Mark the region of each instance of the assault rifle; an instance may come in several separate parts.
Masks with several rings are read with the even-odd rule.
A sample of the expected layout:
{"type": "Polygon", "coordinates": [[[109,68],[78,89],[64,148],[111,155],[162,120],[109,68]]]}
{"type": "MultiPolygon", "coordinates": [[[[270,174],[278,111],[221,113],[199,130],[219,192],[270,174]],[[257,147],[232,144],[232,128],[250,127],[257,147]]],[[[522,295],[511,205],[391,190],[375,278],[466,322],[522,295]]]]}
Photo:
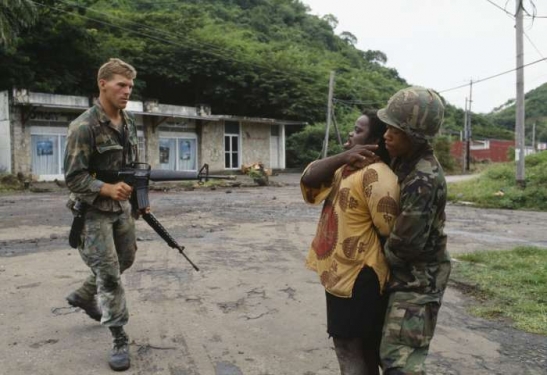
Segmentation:
{"type": "MultiPolygon", "coordinates": [[[[149,191],[149,181],[170,181],[197,180],[201,183],[205,182],[211,179],[234,179],[234,176],[229,176],[209,175],[209,168],[208,164],[204,164],[202,168],[197,172],[164,170],[152,170],[150,165],[146,163],[135,163],[131,164],[129,168],[124,168],[118,171],[97,171],[93,173],[96,179],[109,183],[125,182],[133,188],[131,200],[134,209],[142,210],[150,206],[148,195],[149,191]]],[[[199,269],[187,256],[184,252],[185,247],[177,243],[177,242],[151,212],[141,214],[143,218],[169,246],[178,250],[193,267],[197,272],[199,269]]]]}

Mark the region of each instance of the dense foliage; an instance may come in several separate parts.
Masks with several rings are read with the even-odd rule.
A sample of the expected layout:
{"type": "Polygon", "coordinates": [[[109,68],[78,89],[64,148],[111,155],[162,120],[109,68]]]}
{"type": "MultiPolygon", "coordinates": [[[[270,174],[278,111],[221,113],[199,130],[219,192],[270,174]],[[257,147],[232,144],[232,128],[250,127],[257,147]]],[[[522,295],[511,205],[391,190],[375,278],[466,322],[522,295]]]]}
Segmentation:
{"type": "MultiPolygon", "coordinates": [[[[532,129],[534,122],[536,125],[536,142],[547,142],[547,83],[537,88],[532,90],[525,94],[525,112],[526,116],[525,123],[525,131],[528,145],[532,138],[532,129]]],[[[497,126],[514,131],[515,123],[515,100],[511,99],[488,115],[488,118],[494,122],[497,126]]]]}
{"type": "MultiPolygon", "coordinates": [[[[310,14],[308,8],[298,0],[34,0],[13,0],[18,4],[33,4],[38,13],[31,27],[29,19],[21,17],[21,22],[15,22],[12,15],[10,42],[0,45],[0,90],[19,87],[41,92],[80,95],[96,94],[95,74],[98,66],[110,57],[119,57],[133,64],[138,70],[134,99],[156,99],[164,103],[183,105],[209,104],[215,113],[290,119],[304,121],[311,124],[302,134],[288,128],[287,160],[290,166],[301,166],[320,155],[323,143],[329,72],[336,71],[336,118],[342,134],[347,134],[360,112],[365,109],[380,108],[394,92],[407,85],[396,70],[385,66],[388,58],[382,51],[356,49],[356,36],[347,31],[336,34],[337,19],[331,15],[319,17],[310,14]]],[[[511,113],[507,109],[493,115],[472,114],[473,138],[513,139],[511,113]]],[[[457,140],[463,127],[464,111],[448,104],[442,134],[457,140]]],[[[528,118],[538,120],[538,141],[547,137],[544,112],[530,111],[528,118]]],[[[538,97],[533,91],[528,95],[527,108],[544,103],[547,93],[545,89],[538,97]]],[[[329,155],[341,150],[332,127],[329,145],[329,155]]],[[[0,26],[7,13],[6,0],[0,0],[0,26]]],[[[10,14],[20,13],[21,8],[11,7],[10,14]]]]}
{"type": "Polygon", "coordinates": [[[347,100],[385,101],[396,90],[406,85],[396,71],[382,66],[387,57],[380,51],[361,51],[354,47],[355,38],[350,32],[335,35],[336,19],[331,15],[321,18],[310,15],[307,7],[297,0],[181,0],[177,1],[127,0],[36,0],[42,4],[36,25],[22,32],[11,48],[0,48],[0,70],[5,73],[0,78],[0,90],[17,86],[43,92],[87,95],[96,91],[94,77],[97,67],[109,57],[117,56],[133,64],[139,72],[135,97],[157,99],[165,103],[187,105],[208,102],[216,113],[225,113],[301,120],[313,123],[324,119],[329,71],[337,71],[336,97],[347,100]]]}
{"type": "Polygon", "coordinates": [[[36,8],[33,2],[29,0],[0,0],[0,45],[6,46],[12,43],[20,31],[29,26],[35,21],[36,13],[36,8]]]}

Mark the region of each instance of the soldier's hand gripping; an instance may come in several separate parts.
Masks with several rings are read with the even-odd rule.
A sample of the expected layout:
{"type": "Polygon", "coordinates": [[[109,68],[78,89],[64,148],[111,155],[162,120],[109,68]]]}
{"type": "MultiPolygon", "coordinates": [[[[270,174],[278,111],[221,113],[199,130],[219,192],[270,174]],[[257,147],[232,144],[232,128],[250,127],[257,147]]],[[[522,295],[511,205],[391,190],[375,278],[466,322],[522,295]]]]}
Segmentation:
{"type": "Polygon", "coordinates": [[[131,196],[132,191],[132,187],[127,184],[123,182],[119,182],[115,184],[110,184],[106,183],[102,186],[100,191],[100,195],[109,197],[117,201],[123,201],[128,200],[131,196]]]}
{"type": "Polygon", "coordinates": [[[351,167],[355,169],[360,169],[377,162],[381,159],[373,151],[379,147],[376,145],[356,145],[349,150],[345,151],[346,155],[346,164],[351,167]]]}

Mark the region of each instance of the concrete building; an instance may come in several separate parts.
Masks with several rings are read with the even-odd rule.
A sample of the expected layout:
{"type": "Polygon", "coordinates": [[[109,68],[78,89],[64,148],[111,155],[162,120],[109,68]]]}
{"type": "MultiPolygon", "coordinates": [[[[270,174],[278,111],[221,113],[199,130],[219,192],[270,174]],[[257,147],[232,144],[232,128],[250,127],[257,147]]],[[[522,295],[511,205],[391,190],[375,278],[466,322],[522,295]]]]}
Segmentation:
{"type": "MultiPolygon", "coordinates": [[[[302,126],[306,123],[262,118],[253,118],[224,115],[212,115],[208,106],[191,107],[170,105],[151,101],[130,101],[126,109],[135,115],[139,141],[140,159],[155,168],[162,169],[196,171],[205,163],[209,164],[210,172],[238,171],[242,165],[260,162],[270,169],[285,169],[285,126],[302,126]]],[[[0,92],[0,172],[29,174],[36,180],[63,179],[63,159],[66,142],[66,135],[69,123],[92,105],[93,99],[88,97],[34,93],[20,88],[9,91],[0,92]]]]}

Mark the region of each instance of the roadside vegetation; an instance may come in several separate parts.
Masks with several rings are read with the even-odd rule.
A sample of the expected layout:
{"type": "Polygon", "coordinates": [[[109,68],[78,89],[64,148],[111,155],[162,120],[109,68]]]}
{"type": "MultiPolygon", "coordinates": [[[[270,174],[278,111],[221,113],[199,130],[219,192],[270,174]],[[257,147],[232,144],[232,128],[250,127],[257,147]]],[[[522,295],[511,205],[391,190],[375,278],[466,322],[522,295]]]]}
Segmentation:
{"type": "Polygon", "coordinates": [[[489,319],[509,321],[518,329],[536,334],[547,335],[547,250],[534,247],[518,247],[509,251],[484,251],[459,255],[456,258],[451,278],[465,293],[469,293],[482,302],[470,308],[470,312],[477,316],[489,319]]]}
{"type": "Polygon", "coordinates": [[[0,193],[4,193],[11,192],[23,189],[23,185],[19,179],[16,176],[12,174],[8,174],[0,173],[0,193]]]}
{"type": "Polygon", "coordinates": [[[455,202],[470,202],[479,207],[491,208],[520,209],[547,211],[547,152],[540,152],[527,157],[525,162],[526,188],[522,189],[516,186],[515,172],[516,168],[515,162],[497,164],[487,167],[478,178],[471,180],[450,184],[448,188],[448,200],[455,202]]]}

